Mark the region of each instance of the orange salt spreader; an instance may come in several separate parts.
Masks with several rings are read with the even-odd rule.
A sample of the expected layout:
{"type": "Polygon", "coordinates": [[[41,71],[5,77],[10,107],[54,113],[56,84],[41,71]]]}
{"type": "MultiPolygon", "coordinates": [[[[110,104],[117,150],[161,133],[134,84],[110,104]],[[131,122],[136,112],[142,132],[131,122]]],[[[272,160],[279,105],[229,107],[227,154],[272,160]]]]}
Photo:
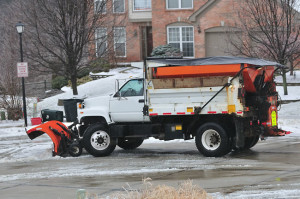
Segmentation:
{"type": "MultiPolygon", "coordinates": [[[[152,67],[152,75],[154,79],[182,78],[197,77],[227,76],[232,77],[231,81],[236,78],[240,78],[243,86],[240,90],[241,100],[244,101],[246,112],[252,111],[252,114],[256,117],[252,117],[249,122],[251,126],[255,125],[264,129],[263,136],[282,136],[286,134],[290,134],[292,132],[285,131],[278,128],[277,117],[278,119],[277,107],[279,106],[278,99],[278,94],[276,91],[276,86],[274,80],[274,74],[276,70],[285,66],[281,65],[277,63],[253,58],[231,57],[210,57],[206,58],[183,60],[178,59],[174,60],[170,59],[160,60],[155,60],[155,61],[166,65],[159,67],[152,67]]],[[[230,85],[228,82],[221,90],[230,85]]],[[[209,102],[200,108],[203,109],[209,102]]]]}

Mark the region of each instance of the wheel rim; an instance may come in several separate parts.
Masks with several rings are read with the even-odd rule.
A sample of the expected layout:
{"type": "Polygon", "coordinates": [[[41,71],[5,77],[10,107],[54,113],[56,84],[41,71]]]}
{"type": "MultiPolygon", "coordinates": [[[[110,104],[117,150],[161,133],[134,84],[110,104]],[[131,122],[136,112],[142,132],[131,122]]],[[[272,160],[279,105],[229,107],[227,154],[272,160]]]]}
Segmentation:
{"type": "Polygon", "coordinates": [[[221,143],[221,138],[218,132],[212,129],[207,129],[202,135],[201,139],[202,145],[203,145],[205,149],[210,150],[214,150],[218,149],[221,143]]]}
{"type": "Polygon", "coordinates": [[[93,133],[90,140],[92,147],[96,149],[97,150],[103,150],[107,148],[109,146],[110,142],[110,136],[104,131],[97,131],[93,133]]]}
{"type": "Polygon", "coordinates": [[[71,148],[71,152],[75,154],[78,154],[80,150],[78,146],[74,146],[71,148]]]}

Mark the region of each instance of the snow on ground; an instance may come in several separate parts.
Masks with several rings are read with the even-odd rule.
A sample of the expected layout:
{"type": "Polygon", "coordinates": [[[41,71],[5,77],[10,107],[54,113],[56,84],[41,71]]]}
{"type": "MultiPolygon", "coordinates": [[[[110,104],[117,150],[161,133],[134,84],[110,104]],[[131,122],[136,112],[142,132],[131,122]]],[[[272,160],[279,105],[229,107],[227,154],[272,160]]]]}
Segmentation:
{"type": "Polygon", "coordinates": [[[221,193],[217,193],[209,194],[212,196],[216,198],[225,199],[232,199],[230,198],[239,199],[253,199],[257,198],[268,199],[274,199],[295,198],[300,198],[297,196],[300,196],[300,190],[296,187],[299,187],[299,184],[294,184],[289,187],[285,189],[282,189],[282,185],[278,184],[278,189],[274,190],[268,190],[272,186],[266,185],[252,186],[251,185],[250,190],[242,191],[236,191],[236,192],[225,195],[221,193]]]}
{"type": "MultiPolygon", "coordinates": [[[[282,101],[283,100],[300,100],[300,91],[299,87],[295,86],[288,86],[288,95],[284,95],[283,87],[281,86],[277,86],[277,90],[282,101]]],[[[290,76],[288,72],[286,75],[287,75],[287,83],[300,83],[300,71],[294,71],[295,76],[290,76]]],[[[275,82],[280,83],[282,83],[282,76],[276,76],[275,81],[275,82]]]]}
{"type": "MultiPolygon", "coordinates": [[[[289,131],[294,132],[288,136],[291,137],[296,136],[300,136],[300,102],[294,102],[296,103],[291,103],[282,105],[281,108],[278,113],[278,121],[279,127],[287,131],[289,131]]],[[[300,90],[300,87],[297,88],[300,90]]]]}
{"type": "Polygon", "coordinates": [[[21,126],[25,123],[24,122],[23,120],[16,121],[0,120],[0,128],[2,128],[14,126],[21,126]]]}
{"type": "MultiPolygon", "coordinates": [[[[289,72],[287,73],[286,74],[287,83],[300,83],[300,71],[294,71],[294,75],[291,76],[289,72]]],[[[275,80],[277,83],[281,83],[283,82],[282,77],[283,76],[276,76],[275,80]]]]}
{"type": "Polygon", "coordinates": [[[281,100],[300,100],[300,89],[299,89],[300,87],[296,86],[289,86],[287,87],[288,91],[288,95],[284,95],[284,91],[282,86],[277,86],[277,88],[276,88],[278,93],[281,100]]]}

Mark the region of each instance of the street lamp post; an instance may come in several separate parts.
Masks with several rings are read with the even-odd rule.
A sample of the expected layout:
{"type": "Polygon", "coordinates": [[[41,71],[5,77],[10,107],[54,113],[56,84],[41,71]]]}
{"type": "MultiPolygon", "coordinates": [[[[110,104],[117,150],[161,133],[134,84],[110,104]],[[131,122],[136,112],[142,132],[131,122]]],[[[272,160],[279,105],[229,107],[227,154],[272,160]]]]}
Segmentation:
{"type": "MultiPolygon", "coordinates": [[[[18,33],[19,33],[20,39],[20,50],[21,62],[23,62],[23,55],[22,38],[22,34],[24,30],[24,24],[23,24],[20,22],[16,24],[16,28],[18,33]]],[[[27,127],[27,114],[26,105],[25,88],[25,81],[23,76],[22,78],[22,85],[23,101],[23,111],[24,115],[25,127],[27,127]]]]}

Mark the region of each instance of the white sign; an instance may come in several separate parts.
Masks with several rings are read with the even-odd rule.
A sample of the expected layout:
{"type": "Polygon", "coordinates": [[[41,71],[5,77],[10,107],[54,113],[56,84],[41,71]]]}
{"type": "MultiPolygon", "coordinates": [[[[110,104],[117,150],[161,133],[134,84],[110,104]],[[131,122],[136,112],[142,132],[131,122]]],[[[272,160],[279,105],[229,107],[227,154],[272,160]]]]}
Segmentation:
{"type": "Polygon", "coordinates": [[[18,77],[28,77],[28,63],[26,62],[19,62],[18,64],[17,62],[17,67],[18,77]]]}

